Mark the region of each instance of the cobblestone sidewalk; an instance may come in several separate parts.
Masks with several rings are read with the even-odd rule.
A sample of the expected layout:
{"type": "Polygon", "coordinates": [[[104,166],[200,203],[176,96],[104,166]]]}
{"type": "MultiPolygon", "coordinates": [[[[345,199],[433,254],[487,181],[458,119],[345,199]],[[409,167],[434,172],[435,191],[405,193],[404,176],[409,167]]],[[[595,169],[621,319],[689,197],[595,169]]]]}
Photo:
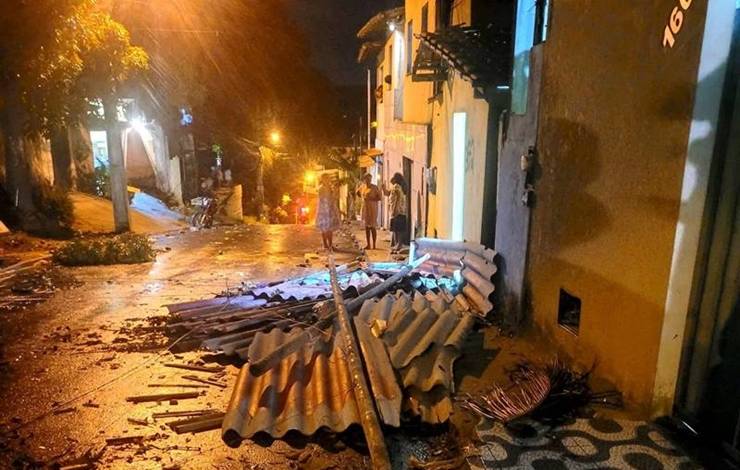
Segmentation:
{"type": "Polygon", "coordinates": [[[597,418],[579,419],[558,428],[550,428],[533,422],[529,423],[537,433],[531,437],[516,437],[501,424],[484,421],[477,427],[477,433],[483,443],[478,449],[478,455],[469,457],[470,467],[476,470],[489,469],[536,469],[540,470],[579,469],[630,469],[651,470],[674,469],[687,470],[701,468],[665,437],[658,428],[645,422],[597,418]]]}

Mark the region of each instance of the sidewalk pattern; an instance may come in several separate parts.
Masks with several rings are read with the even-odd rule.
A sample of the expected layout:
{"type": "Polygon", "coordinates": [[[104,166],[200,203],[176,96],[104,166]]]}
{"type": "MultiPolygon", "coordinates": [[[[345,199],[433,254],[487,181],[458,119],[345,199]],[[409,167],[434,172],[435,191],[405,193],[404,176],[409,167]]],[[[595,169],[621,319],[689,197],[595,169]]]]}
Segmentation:
{"type": "Polygon", "coordinates": [[[575,420],[570,424],[554,429],[534,422],[530,423],[537,432],[533,437],[515,437],[499,423],[483,422],[478,426],[478,434],[483,442],[478,456],[468,458],[472,469],[581,469],[604,468],[624,469],[629,468],[650,470],[675,469],[687,470],[701,468],[675,446],[654,426],[644,422],[596,418],[575,420]]]}

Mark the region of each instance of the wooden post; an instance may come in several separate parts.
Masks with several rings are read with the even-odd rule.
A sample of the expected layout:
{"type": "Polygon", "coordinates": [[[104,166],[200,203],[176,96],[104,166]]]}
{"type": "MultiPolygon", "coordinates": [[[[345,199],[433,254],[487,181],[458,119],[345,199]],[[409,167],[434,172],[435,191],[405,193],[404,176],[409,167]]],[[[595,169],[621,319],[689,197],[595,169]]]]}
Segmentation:
{"type": "Polygon", "coordinates": [[[337,322],[339,326],[339,340],[343,351],[347,358],[347,363],[353,384],[353,392],[360,416],[361,423],[367,442],[373,468],[383,470],[391,468],[389,457],[381,427],[363,367],[360,351],[351,323],[350,316],[345,306],[338,280],[333,255],[329,254],[329,264],[332,287],[337,314],[337,322]]]}

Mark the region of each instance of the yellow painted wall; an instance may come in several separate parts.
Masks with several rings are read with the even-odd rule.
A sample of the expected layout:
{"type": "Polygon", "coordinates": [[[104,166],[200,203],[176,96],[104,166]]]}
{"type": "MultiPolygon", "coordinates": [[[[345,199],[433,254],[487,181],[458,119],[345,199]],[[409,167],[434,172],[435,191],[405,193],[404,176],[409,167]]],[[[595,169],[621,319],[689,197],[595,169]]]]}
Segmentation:
{"type": "MultiPolygon", "coordinates": [[[[407,122],[420,123],[430,123],[432,116],[428,100],[433,95],[433,84],[429,82],[413,82],[406,63],[404,63],[404,79],[403,83],[404,93],[404,113],[403,120],[407,122]]],[[[413,34],[418,35],[421,31],[422,17],[421,13],[424,5],[428,5],[428,31],[435,31],[435,19],[436,13],[434,0],[406,0],[405,5],[405,14],[404,37],[407,38],[409,20],[413,25],[413,34]]],[[[418,39],[414,37],[413,42],[412,64],[420,43],[418,39]]],[[[408,41],[403,41],[405,47],[408,41]]]]}
{"type": "Polygon", "coordinates": [[[651,401],[679,208],[704,14],[702,5],[695,2],[682,30],[680,47],[664,50],[659,39],[664,24],[675,2],[659,0],[652,8],[626,2],[591,2],[586,6],[576,2],[555,2],[550,33],[545,45],[539,119],[536,205],[532,211],[528,273],[533,321],[568,354],[588,367],[596,362],[596,374],[614,383],[630,401],[646,408],[651,401]],[[581,322],[577,337],[557,324],[559,292],[561,288],[582,299],[581,322]]]}

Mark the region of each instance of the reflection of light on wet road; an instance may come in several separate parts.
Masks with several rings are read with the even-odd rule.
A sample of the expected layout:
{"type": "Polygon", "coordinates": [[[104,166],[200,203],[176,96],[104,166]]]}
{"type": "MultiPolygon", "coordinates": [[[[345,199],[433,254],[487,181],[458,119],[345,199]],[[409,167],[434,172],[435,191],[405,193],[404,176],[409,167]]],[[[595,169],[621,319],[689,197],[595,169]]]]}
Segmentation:
{"type": "Polygon", "coordinates": [[[158,278],[165,264],[160,258],[161,255],[156,257],[156,259],[153,263],[151,268],[148,274],[150,278],[158,278]]]}
{"type": "Polygon", "coordinates": [[[153,282],[151,283],[147,283],[144,288],[142,292],[142,293],[146,293],[153,294],[158,292],[162,290],[164,286],[161,282],[153,282]]]}
{"type": "Polygon", "coordinates": [[[270,233],[270,237],[268,240],[268,252],[271,257],[276,253],[284,251],[286,234],[286,230],[279,230],[277,225],[271,228],[270,233]]]}

